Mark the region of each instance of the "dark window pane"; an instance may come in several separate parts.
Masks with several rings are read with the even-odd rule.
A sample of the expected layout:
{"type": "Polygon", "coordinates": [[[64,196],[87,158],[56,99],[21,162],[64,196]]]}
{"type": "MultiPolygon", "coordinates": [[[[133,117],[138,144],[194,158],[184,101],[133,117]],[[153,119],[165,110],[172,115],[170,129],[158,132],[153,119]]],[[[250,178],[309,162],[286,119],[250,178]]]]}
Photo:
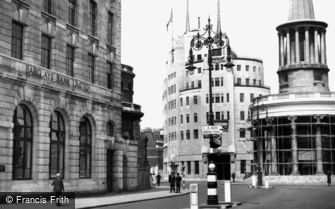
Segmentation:
{"type": "Polygon", "coordinates": [[[23,43],[23,26],[19,24],[13,22],[12,25],[12,35],[11,52],[11,56],[16,58],[18,59],[22,59],[23,43]]]}
{"type": "Polygon", "coordinates": [[[42,34],[41,55],[41,66],[46,68],[50,69],[50,65],[51,51],[51,38],[47,36],[43,35],[42,34]]]}

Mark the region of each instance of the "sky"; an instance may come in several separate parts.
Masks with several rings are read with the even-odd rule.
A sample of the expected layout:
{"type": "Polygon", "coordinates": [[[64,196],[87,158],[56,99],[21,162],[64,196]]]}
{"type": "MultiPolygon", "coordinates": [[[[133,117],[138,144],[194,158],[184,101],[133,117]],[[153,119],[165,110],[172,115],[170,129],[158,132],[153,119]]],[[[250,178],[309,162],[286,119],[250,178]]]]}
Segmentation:
{"type": "MultiPolygon", "coordinates": [[[[167,32],[166,26],[173,8],[173,27],[174,37],[177,37],[185,32],[186,18],[186,0],[122,0],[121,59],[122,63],[133,66],[136,76],[134,80],[134,103],[141,105],[144,113],[141,123],[141,128],[162,128],[164,119],[162,97],[163,80],[167,76],[165,63],[168,57],[168,50],[172,48],[169,42],[171,34],[167,32]]],[[[231,46],[237,55],[263,59],[265,85],[270,86],[272,95],[278,93],[278,79],[277,74],[278,66],[278,38],[276,29],[278,25],[288,22],[289,0],[220,0],[222,30],[229,36],[231,46]]],[[[326,38],[327,48],[327,59],[329,70],[329,83],[331,91],[335,91],[335,27],[334,0],[314,0],[314,11],[316,20],[323,21],[328,23],[326,38]]],[[[189,0],[191,29],[197,28],[199,16],[202,29],[207,22],[209,16],[212,20],[213,26],[216,27],[217,11],[217,0],[189,0]]]]}

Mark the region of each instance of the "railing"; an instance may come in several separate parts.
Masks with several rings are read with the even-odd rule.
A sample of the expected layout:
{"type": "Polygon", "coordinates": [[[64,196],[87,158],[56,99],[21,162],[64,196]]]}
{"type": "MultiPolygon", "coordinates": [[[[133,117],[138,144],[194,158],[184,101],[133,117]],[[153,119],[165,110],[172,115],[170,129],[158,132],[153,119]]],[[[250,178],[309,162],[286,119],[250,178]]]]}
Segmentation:
{"type": "Polygon", "coordinates": [[[254,104],[258,102],[269,102],[274,101],[289,100],[312,99],[318,99],[325,100],[334,99],[335,101],[335,92],[303,92],[301,93],[290,93],[284,94],[268,95],[259,97],[254,99],[254,104]]]}
{"type": "Polygon", "coordinates": [[[123,106],[125,110],[136,111],[142,112],[141,111],[141,106],[137,104],[126,102],[122,102],[122,106],[123,106]]]}
{"type": "Polygon", "coordinates": [[[235,84],[235,86],[248,87],[252,87],[261,88],[270,89],[270,86],[264,85],[254,85],[250,84],[248,85],[235,82],[234,86],[235,84]]]}

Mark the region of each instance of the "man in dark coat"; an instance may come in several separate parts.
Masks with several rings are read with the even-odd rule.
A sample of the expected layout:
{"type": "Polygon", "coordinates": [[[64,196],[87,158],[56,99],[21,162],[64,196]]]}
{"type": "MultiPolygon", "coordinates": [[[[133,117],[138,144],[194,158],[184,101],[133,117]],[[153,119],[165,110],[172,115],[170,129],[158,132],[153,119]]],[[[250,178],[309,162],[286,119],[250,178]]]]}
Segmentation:
{"type": "Polygon", "coordinates": [[[178,174],[180,173],[177,173],[176,182],[176,193],[180,193],[180,188],[182,179],[180,175],[178,174]]]}
{"type": "Polygon", "coordinates": [[[161,177],[159,172],[156,177],[157,181],[157,186],[160,186],[160,183],[161,177]]]}
{"type": "Polygon", "coordinates": [[[175,192],[175,181],[176,179],[173,172],[169,175],[170,190],[170,194],[172,191],[175,192]]]}
{"type": "Polygon", "coordinates": [[[331,173],[328,169],[327,174],[327,180],[328,186],[331,186],[331,173]]]}
{"type": "Polygon", "coordinates": [[[233,182],[235,182],[235,172],[233,172],[231,176],[232,176],[233,182]]]}
{"type": "MultiPolygon", "coordinates": [[[[56,179],[54,179],[52,183],[54,193],[55,192],[55,197],[60,197],[64,191],[64,186],[63,181],[60,174],[58,172],[56,175],[56,179]]],[[[60,202],[58,201],[56,201],[56,205],[59,206],[60,206],[60,202]]]]}

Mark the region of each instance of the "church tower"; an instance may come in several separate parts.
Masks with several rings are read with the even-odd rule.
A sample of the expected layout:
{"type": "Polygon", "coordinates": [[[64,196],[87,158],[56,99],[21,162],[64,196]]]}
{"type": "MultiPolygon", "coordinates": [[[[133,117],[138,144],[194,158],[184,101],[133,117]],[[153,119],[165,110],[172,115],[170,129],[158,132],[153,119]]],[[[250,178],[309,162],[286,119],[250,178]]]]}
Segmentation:
{"type": "Polygon", "coordinates": [[[279,67],[278,72],[280,93],[305,92],[329,92],[328,79],[328,70],[326,56],[326,33],[327,23],[315,20],[312,0],[290,0],[289,17],[287,22],[277,27],[279,42],[279,67]]]}

